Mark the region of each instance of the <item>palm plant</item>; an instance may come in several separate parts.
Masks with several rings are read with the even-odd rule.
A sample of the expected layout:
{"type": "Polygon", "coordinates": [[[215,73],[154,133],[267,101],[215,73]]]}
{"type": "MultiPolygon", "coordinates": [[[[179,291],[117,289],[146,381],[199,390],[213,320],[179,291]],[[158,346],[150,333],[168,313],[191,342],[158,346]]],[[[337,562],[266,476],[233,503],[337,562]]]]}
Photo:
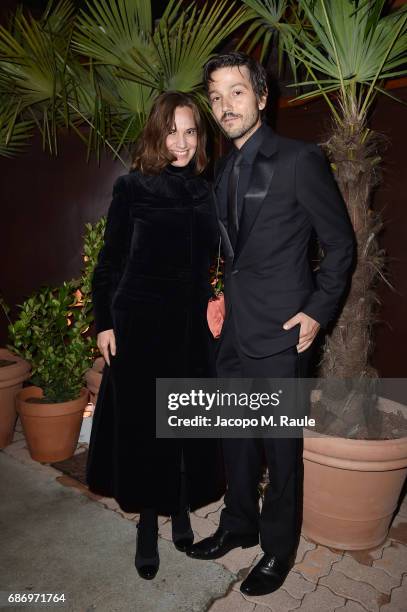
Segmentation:
{"type": "MultiPolygon", "coordinates": [[[[321,368],[322,376],[339,378],[368,377],[377,375],[369,361],[372,347],[372,327],[376,319],[376,306],[378,302],[376,287],[379,279],[383,277],[384,255],[379,247],[377,237],[382,225],[380,217],[372,208],[372,194],[379,181],[380,145],[382,138],[368,127],[370,113],[377,94],[392,96],[384,87],[387,79],[407,74],[407,6],[394,11],[387,11],[386,0],[298,0],[299,18],[304,20],[305,27],[292,29],[292,36],[285,48],[289,56],[306,72],[306,80],[295,85],[309,90],[295,99],[307,100],[319,96],[324,98],[332,114],[332,127],[324,144],[338,184],[347,206],[357,239],[357,263],[348,297],[336,326],[326,339],[321,368]]],[[[248,6],[263,5],[260,15],[266,23],[265,11],[269,10],[271,21],[275,16],[274,10],[277,3],[269,0],[243,0],[248,6]]],[[[263,30],[268,32],[267,26],[263,24],[263,30]]]]}
{"type": "MultiPolygon", "coordinates": [[[[70,40],[73,28],[74,9],[69,0],[61,0],[51,13],[51,2],[40,20],[25,16],[21,7],[17,10],[9,30],[0,25],[0,84],[2,98],[7,97],[10,105],[14,110],[14,120],[8,123],[8,135],[7,144],[18,137],[20,144],[25,136],[27,140],[31,133],[31,121],[35,124],[42,135],[44,147],[48,146],[50,153],[57,153],[57,128],[70,123],[68,99],[71,86],[70,74],[66,69],[70,59],[70,40]]],[[[15,153],[19,150],[9,147],[8,154],[15,153]]]]}
{"type": "Polygon", "coordinates": [[[299,98],[306,99],[313,95],[323,96],[332,112],[333,122],[332,129],[324,145],[332,164],[338,184],[347,206],[357,239],[357,263],[352,279],[350,291],[338,322],[331,335],[327,335],[321,368],[323,376],[343,378],[375,376],[370,360],[372,345],[372,327],[376,319],[376,306],[378,302],[376,290],[378,279],[383,278],[384,254],[379,247],[377,237],[382,225],[380,217],[372,208],[372,194],[380,179],[379,166],[381,161],[380,148],[381,137],[368,127],[369,112],[378,93],[390,95],[383,87],[387,79],[407,74],[407,7],[384,14],[385,0],[369,0],[359,3],[354,0],[344,0],[338,3],[330,0],[300,0],[300,4],[315,33],[314,38],[302,31],[291,51],[304,66],[310,79],[302,84],[313,89],[299,98]],[[329,94],[335,94],[334,100],[329,94]]]}
{"type": "Polygon", "coordinates": [[[162,17],[156,26],[152,23],[151,2],[147,0],[87,0],[86,8],[77,15],[71,0],[49,1],[45,14],[38,21],[18,10],[9,29],[0,26],[0,93],[10,99],[15,113],[11,117],[0,108],[0,154],[16,154],[24,137],[29,138],[31,124],[26,121],[33,121],[42,133],[44,146],[52,153],[57,153],[57,136],[60,126],[66,126],[73,130],[87,143],[88,155],[95,150],[98,158],[103,147],[108,148],[127,166],[125,159],[131,145],[140,133],[154,98],[164,90],[175,89],[192,93],[204,104],[204,97],[200,94],[202,66],[220,44],[237,28],[248,19],[247,10],[223,0],[217,0],[199,10],[193,3],[187,4],[180,0],[170,0],[162,17]]]}
{"type": "Polygon", "coordinates": [[[200,92],[202,67],[220,44],[237,28],[249,18],[244,8],[235,9],[234,3],[230,4],[225,0],[218,0],[200,10],[193,4],[183,6],[182,0],[170,0],[157,26],[153,29],[151,21],[151,3],[140,0],[88,0],[88,12],[81,12],[74,38],[74,49],[87,57],[94,63],[94,70],[101,85],[101,99],[106,99],[103,92],[117,96],[116,104],[111,98],[108,103],[114,107],[114,119],[110,126],[116,137],[115,141],[118,149],[124,144],[133,142],[143,125],[147,114],[155,97],[164,90],[177,90],[195,94],[202,105],[206,103],[200,92]]]}

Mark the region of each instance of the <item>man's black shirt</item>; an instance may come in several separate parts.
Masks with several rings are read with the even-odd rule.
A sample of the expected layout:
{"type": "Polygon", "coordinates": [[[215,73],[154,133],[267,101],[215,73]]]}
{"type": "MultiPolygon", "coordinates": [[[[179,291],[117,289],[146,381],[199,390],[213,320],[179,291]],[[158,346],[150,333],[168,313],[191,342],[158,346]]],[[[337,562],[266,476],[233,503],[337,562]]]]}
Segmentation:
{"type": "Polygon", "coordinates": [[[243,209],[243,201],[249,187],[250,177],[254,160],[263,140],[265,133],[264,124],[262,124],[251,136],[240,149],[233,147],[233,151],[228,160],[221,179],[218,186],[217,195],[220,205],[220,209],[221,219],[227,228],[227,208],[228,184],[231,170],[236,156],[239,151],[242,155],[242,160],[240,166],[237,200],[238,212],[238,216],[240,220],[243,209]]]}

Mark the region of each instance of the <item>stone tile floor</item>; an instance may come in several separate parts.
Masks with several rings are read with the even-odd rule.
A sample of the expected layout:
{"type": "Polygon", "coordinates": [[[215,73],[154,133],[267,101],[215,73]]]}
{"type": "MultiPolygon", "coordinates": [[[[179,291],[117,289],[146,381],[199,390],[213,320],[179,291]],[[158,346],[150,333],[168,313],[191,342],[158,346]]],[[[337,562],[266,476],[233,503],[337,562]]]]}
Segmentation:
{"type": "MultiPolygon", "coordinates": [[[[276,593],[262,597],[244,597],[239,590],[240,584],[261,555],[260,547],[243,550],[236,549],[217,561],[236,575],[236,581],[226,594],[211,605],[208,612],[287,612],[293,610],[304,612],[407,612],[407,499],[406,497],[390,529],[387,540],[378,548],[365,551],[343,551],[331,549],[317,544],[302,536],[297,554],[296,563],[284,584],[276,593]]],[[[19,421],[18,420],[13,442],[3,451],[24,463],[35,464],[42,472],[46,472],[64,486],[72,487],[129,520],[136,521],[139,515],[122,512],[114,500],[92,494],[85,486],[48,465],[33,462],[29,455],[19,421]]],[[[198,540],[211,534],[216,528],[220,511],[223,506],[221,501],[192,513],[192,526],[198,540]]],[[[168,518],[160,517],[160,537],[171,540],[171,526],[168,518]]],[[[88,445],[79,443],[76,453],[82,452],[88,445]]]]}

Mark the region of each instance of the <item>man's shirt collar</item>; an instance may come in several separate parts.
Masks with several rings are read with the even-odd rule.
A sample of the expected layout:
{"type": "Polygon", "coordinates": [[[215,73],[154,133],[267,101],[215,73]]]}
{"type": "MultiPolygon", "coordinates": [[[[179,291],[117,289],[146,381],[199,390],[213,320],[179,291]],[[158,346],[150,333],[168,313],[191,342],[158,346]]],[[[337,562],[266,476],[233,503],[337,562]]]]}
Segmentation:
{"type": "Polygon", "coordinates": [[[239,150],[235,146],[234,155],[238,152],[240,152],[242,156],[245,163],[252,164],[260,147],[264,137],[265,133],[265,125],[263,122],[261,125],[250,137],[243,145],[239,150]]]}

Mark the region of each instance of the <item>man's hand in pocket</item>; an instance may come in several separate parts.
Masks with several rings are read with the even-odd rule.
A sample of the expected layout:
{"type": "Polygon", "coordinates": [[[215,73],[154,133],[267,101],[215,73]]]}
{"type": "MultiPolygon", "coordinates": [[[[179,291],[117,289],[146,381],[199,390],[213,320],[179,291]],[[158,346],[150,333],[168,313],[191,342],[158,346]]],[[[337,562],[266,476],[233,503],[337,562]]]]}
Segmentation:
{"type": "Polygon", "coordinates": [[[286,330],[292,329],[295,325],[300,324],[299,342],[297,345],[297,351],[300,353],[308,349],[314,340],[320,328],[320,324],[314,319],[302,312],[300,312],[284,323],[283,328],[286,330]]]}

